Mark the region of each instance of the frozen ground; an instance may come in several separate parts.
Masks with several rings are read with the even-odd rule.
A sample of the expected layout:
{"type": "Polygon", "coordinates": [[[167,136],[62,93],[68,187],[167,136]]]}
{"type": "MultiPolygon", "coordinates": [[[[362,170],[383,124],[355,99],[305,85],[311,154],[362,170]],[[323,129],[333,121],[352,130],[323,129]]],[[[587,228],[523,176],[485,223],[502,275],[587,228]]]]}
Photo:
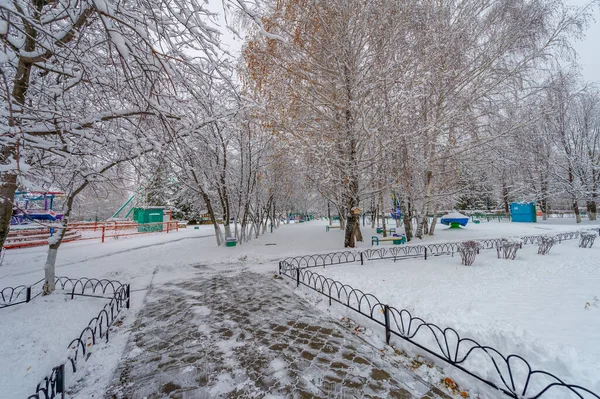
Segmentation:
{"type": "Polygon", "coordinates": [[[427,261],[419,259],[396,261],[379,260],[366,262],[364,266],[352,264],[313,269],[319,273],[350,285],[365,292],[375,294],[379,300],[392,306],[409,310],[412,314],[441,327],[454,327],[464,337],[472,338],[482,344],[492,346],[506,354],[516,353],[527,359],[533,367],[551,372],[568,381],[580,384],[600,393],[600,281],[600,245],[589,249],[578,248],[578,239],[555,245],[548,256],[537,255],[537,246],[526,246],[519,251],[515,260],[497,259],[495,250],[481,251],[472,267],[461,266],[459,254],[454,257],[430,257],[427,261]]]}
{"type": "Polygon", "coordinates": [[[33,393],[37,384],[56,366],[66,358],[67,346],[72,339],[76,338],[87,325],[90,320],[99,312],[107,301],[95,298],[77,297],[72,300],[65,295],[55,295],[47,297],[38,297],[27,304],[17,305],[4,309],[0,309],[0,335],[2,342],[0,349],[0,387],[10,387],[10,390],[0,389],[0,397],[25,398],[33,393]],[[48,333],[60,330],[59,334],[48,333]],[[9,392],[10,396],[2,396],[9,392]]]}
{"type": "MultiPolygon", "coordinates": [[[[193,265],[208,265],[214,274],[228,271],[235,274],[244,269],[264,275],[265,280],[271,278],[277,267],[277,261],[288,256],[339,250],[343,248],[343,233],[338,231],[325,232],[325,222],[314,222],[283,226],[274,233],[269,233],[245,245],[232,248],[216,248],[211,226],[202,226],[197,230],[189,228],[174,232],[107,240],[103,245],[99,242],[78,242],[66,244],[60,249],[57,261],[57,274],[72,277],[90,277],[115,279],[132,285],[132,306],[118,332],[112,335],[109,345],[96,351],[77,377],[83,379],[75,386],[76,398],[99,397],[110,383],[128,338],[128,331],[139,313],[143,319],[146,294],[151,287],[159,293],[185,288],[181,284],[198,278],[198,271],[193,265]]],[[[533,234],[554,231],[571,231],[585,226],[575,226],[572,220],[565,219],[531,225],[492,222],[473,225],[458,231],[449,231],[439,225],[435,236],[427,239],[441,241],[494,236],[533,234]]],[[[31,283],[43,277],[42,269],[46,254],[44,247],[7,251],[0,272],[0,287],[31,283]]],[[[543,277],[539,275],[528,284],[527,275],[520,275],[523,281],[507,280],[503,298],[514,303],[515,311],[521,312],[523,308],[542,307],[541,302],[525,303],[516,297],[512,300],[509,295],[523,295],[512,285],[521,286],[526,292],[533,289],[543,277]]],[[[415,281],[411,286],[414,293],[406,292],[407,306],[418,306],[427,299],[419,289],[419,283],[415,281]]],[[[470,308],[458,302],[459,309],[446,308],[449,312],[445,319],[451,325],[461,328],[456,321],[466,320],[461,314],[470,308]]],[[[6,379],[10,386],[25,385],[22,370],[10,368],[6,379]]],[[[591,274],[581,278],[581,299],[587,298],[583,289],[594,284],[592,266],[598,264],[597,259],[588,259],[592,264],[587,266],[591,274]]],[[[476,280],[463,277],[464,292],[484,293],[476,280]]],[[[520,333],[518,329],[506,338],[507,345],[518,345],[522,335],[527,340],[531,331],[520,333]]],[[[543,305],[543,312],[561,305],[553,302],[553,290],[545,291],[546,301],[543,305]]],[[[370,247],[370,237],[374,232],[368,227],[362,230],[366,241],[358,247],[370,247]]],[[[0,313],[0,325],[9,325],[8,316],[4,308],[0,313]]],[[[45,325],[48,336],[62,334],[63,328],[53,329],[45,325]]],[[[2,340],[0,344],[0,353],[11,344],[11,340],[2,340]]],[[[592,370],[581,367],[581,374],[589,380],[592,370]]],[[[451,299],[437,295],[437,302],[442,305],[451,299]]],[[[587,309],[591,319],[600,308],[587,309]]],[[[560,320],[555,320],[556,330],[564,327],[560,320]]],[[[565,320],[569,323],[579,323],[581,318],[565,320]]],[[[486,332],[486,323],[476,330],[486,332]]],[[[487,306],[494,306],[493,299],[488,299],[487,306]]],[[[573,310],[579,306],[579,299],[573,303],[573,310]]],[[[471,308],[476,310],[477,302],[472,301],[471,308]]],[[[0,392],[6,392],[6,386],[0,386],[0,392]]],[[[593,348],[597,349],[599,344],[589,343],[593,348]]],[[[577,349],[570,353],[580,357],[577,349]]],[[[552,281],[558,281],[563,277],[555,276],[552,281]]],[[[550,256],[560,255],[554,249],[550,256]]],[[[548,334],[552,340],[555,330],[548,334]]],[[[466,324],[463,329],[471,328],[471,324],[466,324]]],[[[523,260],[517,260],[515,264],[523,264],[523,260]]],[[[27,393],[34,388],[26,386],[27,393]]],[[[2,356],[4,363],[11,362],[2,356]]],[[[25,304],[14,309],[24,309],[25,304]]],[[[502,326],[503,320],[499,320],[498,325],[502,326]]],[[[495,330],[490,329],[490,338],[495,330]]],[[[398,263],[394,267],[407,265],[398,263]]],[[[154,296],[149,296],[149,304],[154,296]]]]}

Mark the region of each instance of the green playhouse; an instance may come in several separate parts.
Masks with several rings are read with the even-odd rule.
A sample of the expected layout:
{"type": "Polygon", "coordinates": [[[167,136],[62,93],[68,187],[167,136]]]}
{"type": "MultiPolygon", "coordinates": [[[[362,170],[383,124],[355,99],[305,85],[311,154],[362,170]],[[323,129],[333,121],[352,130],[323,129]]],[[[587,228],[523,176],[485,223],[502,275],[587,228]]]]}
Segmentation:
{"type": "Polygon", "coordinates": [[[144,207],[134,208],[133,217],[134,221],[138,223],[138,232],[154,232],[163,231],[163,215],[164,207],[156,206],[150,206],[144,207]]]}

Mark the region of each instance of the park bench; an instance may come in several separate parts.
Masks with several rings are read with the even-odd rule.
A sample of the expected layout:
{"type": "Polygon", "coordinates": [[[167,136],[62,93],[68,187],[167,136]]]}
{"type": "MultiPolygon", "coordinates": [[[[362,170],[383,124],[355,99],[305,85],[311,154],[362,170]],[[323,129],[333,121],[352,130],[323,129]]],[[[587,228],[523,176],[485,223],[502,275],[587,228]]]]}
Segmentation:
{"type": "Polygon", "coordinates": [[[330,231],[328,230],[338,228],[339,230],[340,226],[339,225],[335,226],[331,226],[327,225],[326,227],[326,231],[330,231]]]}
{"type": "MultiPolygon", "coordinates": [[[[390,234],[394,234],[396,233],[396,229],[394,228],[390,228],[390,229],[386,231],[390,234]]],[[[378,234],[382,234],[383,232],[383,228],[379,227],[376,229],[376,233],[378,234]]]]}
{"type": "Polygon", "coordinates": [[[380,242],[385,242],[390,241],[397,245],[406,243],[406,238],[403,234],[402,236],[380,238],[376,236],[372,236],[372,246],[375,245],[379,245],[380,242]]]}

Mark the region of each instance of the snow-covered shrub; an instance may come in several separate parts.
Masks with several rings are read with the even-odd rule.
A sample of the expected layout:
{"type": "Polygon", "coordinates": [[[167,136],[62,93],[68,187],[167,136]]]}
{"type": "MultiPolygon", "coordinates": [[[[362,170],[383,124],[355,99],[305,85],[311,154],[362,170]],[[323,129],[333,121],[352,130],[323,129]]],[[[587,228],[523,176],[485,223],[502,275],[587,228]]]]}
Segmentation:
{"type": "Polygon", "coordinates": [[[590,230],[588,231],[581,231],[580,236],[579,247],[584,248],[591,248],[593,245],[597,234],[596,231],[590,230]]]}
{"type": "Polygon", "coordinates": [[[540,235],[538,241],[539,245],[538,250],[538,254],[545,255],[547,255],[550,251],[553,246],[556,242],[557,241],[556,236],[552,235],[540,235]]]}
{"type": "Polygon", "coordinates": [[[510,237],[505,238],[501,238],[498,242],[496,247],[497,251],[498,258],[514,260],[516,258],[517,250],[521,248],[523,243],[522,239],[518,238],[510,237]]]}
{"type": "Polygon", "coordinates": [[[479,251],[481,244],[475,241],[467,241],[460,243],[458,250],[461,255],[461,263],[466,266],[471,266],[474,262],[475,258],[479,251]]]}

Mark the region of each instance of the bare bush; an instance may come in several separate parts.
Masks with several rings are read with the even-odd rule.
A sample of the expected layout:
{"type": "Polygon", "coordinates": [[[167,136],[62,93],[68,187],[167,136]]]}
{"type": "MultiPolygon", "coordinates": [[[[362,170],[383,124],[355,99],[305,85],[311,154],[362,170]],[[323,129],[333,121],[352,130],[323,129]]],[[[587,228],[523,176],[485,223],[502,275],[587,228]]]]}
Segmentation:
{"type": "Polygon", "coordinates": [[[474,262],[476,256],[479,252],[481,244],[475,241],[465,241],[460,244],[458,250],[461,255],[461,263],[466,266],[471,266],[474,262]]]}
{"type": "Polygon", "coordinates": [[[538,238],[539,247],[538,248],[538,254],[545,255],[547,255],[557,240],[555,236],[549,235],[543,235],[538,238]]]}

